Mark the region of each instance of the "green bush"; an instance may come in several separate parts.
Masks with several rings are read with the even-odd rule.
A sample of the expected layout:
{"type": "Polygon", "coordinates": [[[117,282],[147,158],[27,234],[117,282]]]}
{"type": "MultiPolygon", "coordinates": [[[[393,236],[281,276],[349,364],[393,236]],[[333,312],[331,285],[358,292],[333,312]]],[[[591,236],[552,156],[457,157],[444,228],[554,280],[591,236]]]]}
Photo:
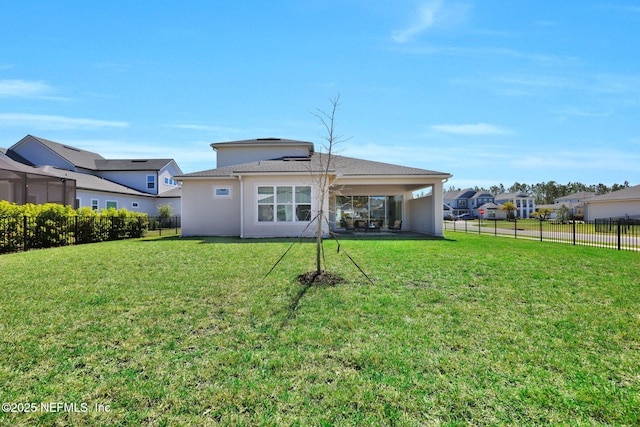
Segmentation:
{"type": "Polygon", "coordinates": [[[0,252],[13,252],[21,249],[36,248],[44,248],[72,244],[90,243],[111,240],[142,237],[148,229],[148,219],[146,214],[128,211],[124,209],[110,209],[99,213],[87,207],[75,210],[70,207],[56,204],[32,205],[34,204],[20,205],[0,201],[0,252]]]}

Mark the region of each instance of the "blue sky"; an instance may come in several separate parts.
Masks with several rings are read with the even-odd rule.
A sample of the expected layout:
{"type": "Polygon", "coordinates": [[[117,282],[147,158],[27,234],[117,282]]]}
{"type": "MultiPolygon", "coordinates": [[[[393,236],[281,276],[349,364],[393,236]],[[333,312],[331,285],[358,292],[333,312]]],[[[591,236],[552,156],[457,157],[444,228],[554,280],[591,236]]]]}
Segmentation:
{"type": "Polygon", "coordinates": [[[338,133],[347,140],[336,147],[339,154],[453,173],[448,185],[460,187],[549,181],[640,185],[640,0],[409,1],[395,0],[153,1],[0,1],[0,147],[8,147],[30,134],[97,152],[108,158],[173,157],[186,173],[215,167],[215,154],[209,145],[214,142],[275,136],[321,143],[326,132],[313,112],[331,109],[330,99],[340,93],[341,103],[336,122],[338,133]]]}

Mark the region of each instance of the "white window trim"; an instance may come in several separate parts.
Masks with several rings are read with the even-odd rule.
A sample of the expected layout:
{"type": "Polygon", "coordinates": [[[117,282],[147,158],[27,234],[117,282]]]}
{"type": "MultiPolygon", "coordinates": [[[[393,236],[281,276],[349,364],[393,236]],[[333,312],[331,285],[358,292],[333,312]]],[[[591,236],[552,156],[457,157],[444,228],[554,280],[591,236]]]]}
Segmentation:
{"type": "Polygon", "coordinates": [[[91,202],[90,207],[92,210],[99,210],[99,200],[97,199],[91,199],[91,202]],[[95,209],[94,208],[95,206],[95,209]]]}
{"type": "Polygon", "coordinates": [[[108,204],[111,203],[115,203],[115,208],[117,211],[118,207],[118,202],[115,200],[105,200],[105,209],[109,209],[108,204]]]}
{"type": "Polygon", "coordinates": [[[313,191],[314,187],[312,184],[304,183],[299,183],[295,184],[291,183],[279,183],[277,184],[261,183],[256,185],[254,191],[254,197],[256,198],[254,202],[255,210],[255,217],[254,215],[255,224],[271,225],[277,224],[281,226],[287,225],[308,223],[312,220],[296,220],[296,205],[310,205],[310,212],[313,212],[314,205],[313,200],[313,191]],[[277,210],[278,203],[277,202],[277,187],[291,187],[293,190],[293,201],[291,204],[293,211],[293,219],[290,221],[278,221],[277,218],[278,213],[277,210]],[[258,201],[258,187],[272,187],[274,191],[273,198],[274,196],[274,201],[272,205],[274,210],[273,215],[273,220],[269,221],[259,221],[259,208],[260,204],[258,201]],[[295,200],[296,187],[310,187],[311,191],[311,199],[309,203],[296,203],[295,200]]]}
{"type": "Polygon", "coordinates": [[[155,175],[148,174],[146,177],[145,188],[148,190],[153,190],[157,189],[157,180],[155,175]],[[152,179],[153,187],[151,188],[150,189],[149,184],[152,182],[148,179],[151,177],[152,179]]]}
{"type": "Polygon", "coordinates": [[[213,189],[213,198],[219,199],[221,198],[225,198],[227,199],[232,198],[232,190],[231,186],[214,186],[213,189]],[[217,190],[228,190],[228,194],[224,195],[219,195],[217,194],[217,190]]]}

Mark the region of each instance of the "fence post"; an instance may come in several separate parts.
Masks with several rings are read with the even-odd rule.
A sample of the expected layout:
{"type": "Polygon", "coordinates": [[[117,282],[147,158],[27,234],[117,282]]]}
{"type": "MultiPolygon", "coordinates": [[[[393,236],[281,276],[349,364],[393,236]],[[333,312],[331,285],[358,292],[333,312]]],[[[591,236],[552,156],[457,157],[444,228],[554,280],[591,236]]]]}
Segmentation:
{"type": "Polygon", "coordinates": [[[617,249],[620,250],[621,250],[621,226],[622,220],[618,220],[616,221],[617,227],[617,249]]]}
{"type": "Polygon", "coordinates": [[[572,222],[572,227],[573,241],[573,245],[576,245],[576,222],[574,219],[572,222]]]}
{"type": "Polygon", "coordinates": [[[517,219],[514,215],[514,238],[517,238],[517,219]]]}
{"type": "Polygon", "coordinates": [[[540,227],[539,225],[540,233],[540,240],[542,243],[543,239],[543,222],[544,221],[540,220],[540,227]]]}

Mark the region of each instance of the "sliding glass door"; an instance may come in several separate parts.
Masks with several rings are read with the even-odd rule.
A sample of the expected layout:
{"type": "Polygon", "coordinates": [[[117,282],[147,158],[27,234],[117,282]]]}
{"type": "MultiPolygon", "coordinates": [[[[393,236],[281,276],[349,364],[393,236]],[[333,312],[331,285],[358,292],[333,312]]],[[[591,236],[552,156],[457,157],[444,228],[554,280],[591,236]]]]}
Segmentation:
{"type": "Polygon", "coordinates": [[[336,228],[347,228],[347,224],[353,224],[354,221],[365,221],[369,223],[375,223],[378,227],[382,228],[394,223],[395,219],[402,219],[402,196],[337,196],[335,202],[336,224],[336,228]]]}

